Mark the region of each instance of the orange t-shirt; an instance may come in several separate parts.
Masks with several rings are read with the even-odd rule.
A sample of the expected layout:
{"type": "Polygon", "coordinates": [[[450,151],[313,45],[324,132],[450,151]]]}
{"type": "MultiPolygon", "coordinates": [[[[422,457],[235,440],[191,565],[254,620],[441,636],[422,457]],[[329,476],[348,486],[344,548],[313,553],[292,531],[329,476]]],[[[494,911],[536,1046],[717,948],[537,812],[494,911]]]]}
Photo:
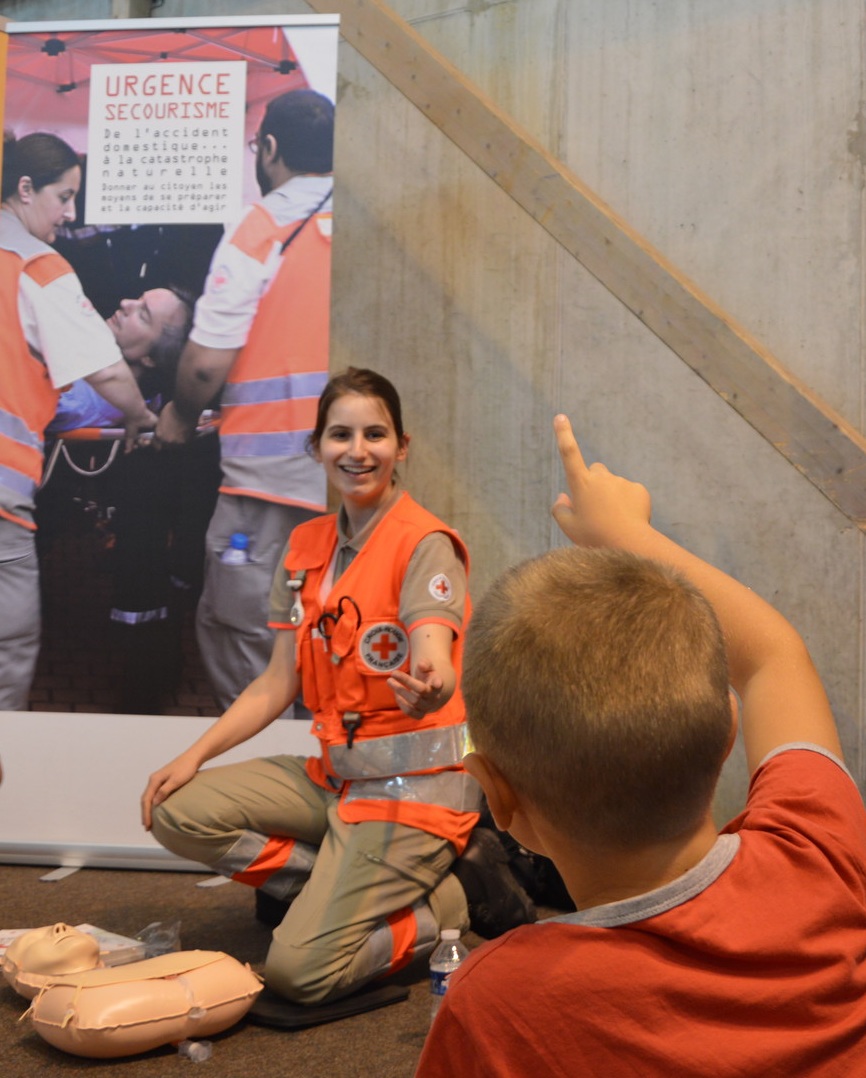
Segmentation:
{"type": "Polygon", "coordinates": [[[417,1074],[421,1078],[580,1076],[663,1078],[757,1076],[765,1078],[866,1076],[866,813],[858,789],[841,764],[822,750],[797,745],[768,758],[754,775],[745,811],[725,829],[714,849],[684,877],[647,895],[519,928],[475,951],[453,977],[424,1050],[417,1074]]]}

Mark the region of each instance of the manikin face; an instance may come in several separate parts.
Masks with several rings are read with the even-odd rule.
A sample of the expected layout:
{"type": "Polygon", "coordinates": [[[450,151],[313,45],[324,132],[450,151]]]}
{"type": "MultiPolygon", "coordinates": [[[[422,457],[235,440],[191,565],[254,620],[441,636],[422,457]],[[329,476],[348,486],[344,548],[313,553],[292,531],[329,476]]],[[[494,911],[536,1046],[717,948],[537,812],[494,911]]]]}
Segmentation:
{"type": "Polygon", "coordinates": [[[184,305],[173,292],[163,287],[146,291],[137,299],[122,299],[118,310],[108,319],[107,323],[112,332],[127,362],[136,362],[148,357],[167,326],[182,326],[185,318],[184,305]]]}
{"type": "Polygon", "coordinates": [[[75,221],[75,196],[80,188],[81,170],[77,165],[65,171],[56,182],[47,184],[35,192],[30,177],[22,177],[18,184],[17,201],[18,216],[31,234],[46,243],[54,243],[57,228],[75,221]]]}
{"type": "Polygon", "coordinates": [[[386,502],[390,494],[395,464],[407,458],[408,438],[399,441],[388,409],[381,398],[349,393],[339,397],[331,404],[316,455],[324,466],[327,477],[347,507],[373,511],[386,502]]]}

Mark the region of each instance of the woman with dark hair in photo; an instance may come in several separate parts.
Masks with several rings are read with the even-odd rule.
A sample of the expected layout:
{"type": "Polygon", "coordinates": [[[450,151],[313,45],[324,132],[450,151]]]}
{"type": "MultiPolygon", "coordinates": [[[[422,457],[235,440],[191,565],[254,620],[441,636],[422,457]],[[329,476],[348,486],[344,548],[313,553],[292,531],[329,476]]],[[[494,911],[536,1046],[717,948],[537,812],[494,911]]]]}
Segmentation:
{"type": "Polygon", "coordinates": [[[33,133],[18,139],[4,135],[0,216],[0,327],[4,344],[4,375],[0,383],[0,609],[0,710],[25,710],[39,648],[40,612],[38,565],[34,539],[34,495],[42,474],[44,430],[53,417],[61,388],[82,377],[124,414],[129,445],[141,430],[156,423],[116,345],[113,335],[86,298],[72,267],[50,246],[58,229],[75,219],[75,197],[81,182],[81,168],[75,151],[63,140],[50,133],[33,133]]]}
{"type": "MultiPolygon", "coordinates": [[[[479,792],[463,770],[464,712],[459,686],[463,630],[468,619],[467,550],[456,533],[413,500],[402,488],[394,468],[408,456],[409,436],[404,432],[399,397],[391,382],[373,371],[352,368],[330,380],[319,400],[311,446],[341,504],[338,512],[295,526],[271,593],[271,624],[277,631],[270,663],[211,728],[184,753],[152,775],[142,799],[143,822],[166,848],[261,890],[290,906],[275,930],[265,969],[266,984],[288,1000],[307,1005],[336,1000],[432,951],[441,927],[468,929],[475,896],[455,860],[464,850],[478,818],[479,792]],[[317,757],[280,756],[202,770],[203,764],[268,726],[302,691],[322,750],[317,757]]],[[[535,917],[530,900],[494,872],[488,877],[498,891],[499,931],[535,917]]]]}

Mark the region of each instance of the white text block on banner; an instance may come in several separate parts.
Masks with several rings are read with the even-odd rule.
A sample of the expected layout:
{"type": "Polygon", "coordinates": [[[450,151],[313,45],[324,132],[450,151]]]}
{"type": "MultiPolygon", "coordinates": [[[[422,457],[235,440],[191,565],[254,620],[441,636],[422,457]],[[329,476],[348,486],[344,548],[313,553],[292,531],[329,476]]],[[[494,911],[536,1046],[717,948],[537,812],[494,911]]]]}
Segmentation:
{"type": "Polygon", "coordinates": [[[91,71],[85,216],[88,224],[119,225],[124,224],[221,223],[237,216],[241,208],[244,125],[246,90],[246,63],[242,61],[150,64],[93,64],[91,71]]]}

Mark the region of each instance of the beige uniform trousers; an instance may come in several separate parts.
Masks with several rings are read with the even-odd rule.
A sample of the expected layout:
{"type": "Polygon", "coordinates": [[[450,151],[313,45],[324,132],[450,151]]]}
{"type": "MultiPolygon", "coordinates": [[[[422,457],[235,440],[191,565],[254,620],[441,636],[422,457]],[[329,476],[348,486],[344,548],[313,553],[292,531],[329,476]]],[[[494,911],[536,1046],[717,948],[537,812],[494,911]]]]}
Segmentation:
{"type": "Polygon", "coordinates": [[[4,518],[0,518],[0,629],[0,711],[25,710],[39,653],[41,626],[39,572],[34,533],[4,518]]]}
{"type": "Polygon", "coordinates": [[[433,950],[441,926],[468,930],[469,918],[463,889],[450,871],[455,849],[448,841],[412,827],[389,822],[344,823],[337,814],[338,796],[318,786],[307,777],[303,757],[279,756],[205,769],[154,811],[153,834],[166,848],[183,857],[202,862],[229,877],[243,872],[270,837],[283,836],[296,840],[287,863],[274,869],[270,885],[260,877],[255,882],[266,891],[292,899],[287,915],[274,932],[265,970],[266,984],[289,999],[308,1004],[337,999],[433,950]]]}

